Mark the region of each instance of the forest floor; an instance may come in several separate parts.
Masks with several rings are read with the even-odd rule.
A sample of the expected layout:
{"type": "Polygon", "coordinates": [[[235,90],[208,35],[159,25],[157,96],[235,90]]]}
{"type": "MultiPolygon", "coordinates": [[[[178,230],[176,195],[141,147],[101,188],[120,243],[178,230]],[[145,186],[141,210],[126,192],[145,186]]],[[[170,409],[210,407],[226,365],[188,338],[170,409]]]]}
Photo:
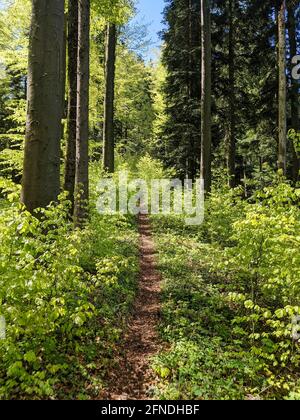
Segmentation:
{"type": "Polygon", "coordinates": [[[140,273],[137,297],[135,301],[132,315],[129,321],[127,330],[124,335],[120,348],[116,356],[116,363],[114,368],[109,372],[107,380],[108,385],[100,397],[100,399],[118,400],[143,400],[151,399],[155,381],[155,376],[151,366],[151,359],[162,350],[162,344],[159,338],[158,329],[158,325],[160,318],[160,311],[161,277],[156,268],[156,253],[154,243],[152,238],[150,222],[148,216],[140,215],[139,220],[140,248],[140,273]]]}

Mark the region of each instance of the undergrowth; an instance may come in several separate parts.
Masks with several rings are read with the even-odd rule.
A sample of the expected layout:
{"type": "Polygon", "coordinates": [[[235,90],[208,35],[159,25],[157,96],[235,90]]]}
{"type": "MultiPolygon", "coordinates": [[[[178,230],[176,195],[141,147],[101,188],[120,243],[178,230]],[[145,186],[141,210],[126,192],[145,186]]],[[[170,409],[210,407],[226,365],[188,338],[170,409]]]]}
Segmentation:
{"type": "Polygon", "coordinates": [[[160,379],[156,395],[163,399],[300,399],[299,361],[300,357],[298,335],[293,322],[300,313],[299,242],[300,236],[299,189],[294,189],[284,182],[266,189],[247,200],[243,199],[238,191],[225,193],[214,192],[206,204],[206,218],[204,224],[199,228],[185,226],[182,218],[174,215],[170,217],[156,216],[152,218],[159,255],[159,265],[163,278],[163,318],[161,326],[161,336],[169,343],[168,350],[155,357],[154,368],[160,379]]]}
{"type": "Polygon", "coordinates": [[[59,203],[41,211],[38,218],[29,214],[18,204],[19,188],[7,180],[2,180],[1,188],[0,273],[0,314],[6,320],[6,339],[0,341],[0,399],[70,399],[93,398],[99,395],[102,385],[102,378],[111,365],[114,348],[119,340],[125,320],[135,295],[138,266],[137,249],[137,232],[135,218],[120,216],[100,216],[92,208],[91,219],[84,230],[74,230],[68,216],[69,206],[63,195],[59,203]]]}

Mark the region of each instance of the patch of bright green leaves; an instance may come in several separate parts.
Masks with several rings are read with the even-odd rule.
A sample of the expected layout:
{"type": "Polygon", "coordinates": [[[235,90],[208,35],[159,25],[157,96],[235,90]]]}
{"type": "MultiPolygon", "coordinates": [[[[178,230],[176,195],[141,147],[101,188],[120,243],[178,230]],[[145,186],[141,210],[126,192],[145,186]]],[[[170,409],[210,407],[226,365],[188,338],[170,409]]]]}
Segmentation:
{"type": "Polygon", "coordinates": [[[300,359],[299,342],[292,338],[293,319],[300,314],[300,255],[300,218],[299,205],[300,191],[284,183],[280,183],[257,194],[248,201],[239,197],[239,192],[214,192],[206,205],[206,221],[195,232],[184,226],[183,220],[174,216],[168,219],[154,218],[154,223],[157,234],[156,240],[159,253],[159,266],[164,277],[163,300],[163,318],[161,328],[162,337],[169,343],[168,348],[155,359],[154,368],[160,379],[156,392],[159,397],[165,399],[295,399],[299,398],[299,365],[300,359]]]}
{"type": "Polygon", "coordinates": [[[135,294],[137,273],[136,228],[134,220],[121,216],[103,217],[93,212],[90,222],[83,231],[74,230],[68,216],[68,205],[63,196],[59,204],[41,211],[38,219],[22,209],[16,201],[11,185],[3,182],[2,193],[12,199],[10,205],[2,206],[0,236],[0,315],[6,318],[6,339],[0,341],[0,399],[13,398],[77,398],[98,395],[102,385],[101,378],[110,365],[115,344],[119,340],[126,315],[130,308],[135,294]]]}

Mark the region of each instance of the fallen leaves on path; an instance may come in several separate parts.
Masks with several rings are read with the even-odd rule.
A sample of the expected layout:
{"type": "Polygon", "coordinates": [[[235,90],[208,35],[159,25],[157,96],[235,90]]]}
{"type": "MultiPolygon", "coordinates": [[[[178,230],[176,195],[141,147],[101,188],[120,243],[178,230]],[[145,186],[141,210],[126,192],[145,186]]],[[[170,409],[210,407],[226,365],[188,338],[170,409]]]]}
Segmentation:
{"type": "Polygon", "coordinates": [[[116,357],[116,365],[114,369],[109,372],[108,383],[108,387],[102,394],[100,399],[117,400],[147,400],[151,399],[151,390],[155,379],[154,374],[151,368],[151,358],[157,354],[162,347],[158,337],[157,329],[160,313],[160,276],[156,269],[155,254],[155,249],[151,234],[151,228],[148,216],[140,214],[139,219],[140,245],[140,269],[139,288],[131,318],[120,349],[116,357]]]}

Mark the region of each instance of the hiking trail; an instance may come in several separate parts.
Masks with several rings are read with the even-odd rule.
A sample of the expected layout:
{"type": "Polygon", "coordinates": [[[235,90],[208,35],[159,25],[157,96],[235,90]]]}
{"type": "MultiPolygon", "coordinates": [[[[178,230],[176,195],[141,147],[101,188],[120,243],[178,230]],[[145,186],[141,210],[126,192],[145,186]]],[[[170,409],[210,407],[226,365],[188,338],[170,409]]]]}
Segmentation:
{"type": "Polygon", "coordinates": [[[138,290],[133,309],[133,313],[129,320],[128,326],[116,356],[116,365],[108,374],[107,383],[108,385],[101,395],[101,399],[116,400],[151,400],[151,388],[153,387],[155,378],[150,366],[152,357],[154,356],[161,350],[162,346],[158,336],[157,327],[160,315],[160,274],[156,271],[155,248],[151,233],[151,227],[149,219],[147,215],[139,215],[139,226],[140,242],[139,246],[140,254],[140,272],[138,290]]]}

